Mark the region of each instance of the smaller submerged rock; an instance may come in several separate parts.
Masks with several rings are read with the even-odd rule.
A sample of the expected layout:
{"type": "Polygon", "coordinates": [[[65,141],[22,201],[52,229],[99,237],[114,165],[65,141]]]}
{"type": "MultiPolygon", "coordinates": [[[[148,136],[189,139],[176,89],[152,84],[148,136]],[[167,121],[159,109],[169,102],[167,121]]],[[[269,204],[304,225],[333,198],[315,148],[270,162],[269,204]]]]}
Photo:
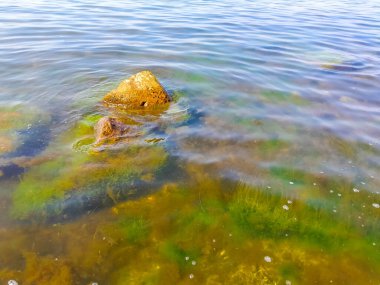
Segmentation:
{"type": "Polygon", "coordinates": [[[118,87],[107,94],[102,100],[107,104],[112,104],[119,105],[131,108],[146,107],[154,107],[154,106],[167,104],[170,100],[169,95],[161,84],[151,71],[143,71],[136,74],[121,82],[118,87]]]}
{"type": "Polygon", "coordinates": [[[100,119],[95,126],[95,145],[98,145],[103,143],[107,141],[112,142],[114,142],[122,137],[126,135],[131,131],[131,127],[127,126],[122,122],[115,118],[109,117],[107,116],[100,119]]]}

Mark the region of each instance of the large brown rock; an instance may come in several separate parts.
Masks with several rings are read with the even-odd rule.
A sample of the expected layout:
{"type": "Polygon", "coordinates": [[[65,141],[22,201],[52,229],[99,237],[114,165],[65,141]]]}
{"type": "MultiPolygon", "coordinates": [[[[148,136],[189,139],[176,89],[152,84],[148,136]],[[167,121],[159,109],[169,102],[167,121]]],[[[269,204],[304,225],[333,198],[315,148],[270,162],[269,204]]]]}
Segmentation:
{"type": "Polygon", "coordinates": [[[114,104],[119,105],[130,108],[147,107],[149,108],[154,106],[167,104],[171,100],[168,94],[164,88],[153,74],[152,72],[148,71],[142,71],[121,82],[118,87],[107,94],[103,99],[106,104],[114,104]]]}
{"type": "Polygon", "coordinates": [[[117,119],[106,116],[100,119],[95,126],[95,145],[99,145],[105,143],[114,143],[120,139],[128,135],[132,131],[131,127],[127,126],[122,122],[117,119]]]}

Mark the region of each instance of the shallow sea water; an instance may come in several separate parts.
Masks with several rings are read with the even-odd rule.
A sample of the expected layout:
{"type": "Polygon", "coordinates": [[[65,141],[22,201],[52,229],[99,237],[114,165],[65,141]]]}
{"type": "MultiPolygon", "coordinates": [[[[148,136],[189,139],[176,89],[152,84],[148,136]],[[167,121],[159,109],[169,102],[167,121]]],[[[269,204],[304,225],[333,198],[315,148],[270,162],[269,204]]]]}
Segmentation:
{"type": "Polygon", "coordinates": [[[5,1],[0,4],[0,284],[13,280],[23,284],[380,284],[380,1],[266,1],[100,1],[5,1]],[[135,111],[116,111],[105,107],[100,103],[103,96],[132,74],[145,69],[151,69],[174,99],[168,109],[155,112],[135,111]],[[125,138],[113,146],[94,147],[94,124],[104,115],[119,117],[138,130],[138,136],[125,138]]]}

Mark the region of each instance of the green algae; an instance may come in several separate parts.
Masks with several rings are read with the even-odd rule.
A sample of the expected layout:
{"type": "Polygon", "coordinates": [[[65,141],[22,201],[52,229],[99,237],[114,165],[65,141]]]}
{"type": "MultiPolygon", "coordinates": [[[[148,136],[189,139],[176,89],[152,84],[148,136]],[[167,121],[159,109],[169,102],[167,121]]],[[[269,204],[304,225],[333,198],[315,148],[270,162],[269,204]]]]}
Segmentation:
{"type": "MultiPolygon", "coordinates": [[[[97,114],[85,116],[51,143],[46,152],[51,155],[48,160],[33,166],[22,177],[19,185],[13,195],[12,217],[40,222],[50,215],[62,215],[66,201],[75,201],[82,197],[109,201],[90,215],[77,215],[77,221],[40,227],[28,233],[14,245],[0,261],[0,280],[16,279],[25,284],[34,284],[38,278],[47,284],[87,284],[91,282],[121,284],[282,284],[291,279],[292,284],[311,284],[317,280],[321,285],[332,281],[343,284],[355,279],[365,285],[379,273],[378,249],[372,245],[379,240],[379,212],[372,207],[362,208],[362,203],[376,203],[376,197],[368,198],[364,188],[359,194],[352,191],[354,185],[344,179],[311,173],[292,167],[269,166],[267,174],[278,188],[270,191],[266,188],[210,178],[208,170],[197,165],[183,166],[189,180],[163,185],[159,191],[149,191],[135,200],[126,200],[126,191],[132,195],[140,190],[140,182],[155,190],[155,180],[159,170],[168,159],[168,154],[161,144],[145,145],[133,144],[99,150],[93,148],[93,126],[101,116],[97,114]],[[23,255],[25,264],[17,265],[12,256],[19,248],[27,249],[23,255]],[[61,271],[52,270],[57,255],[61,271]],[[365,229],[356,218],[359,214],[365,218],[365,229]],[[291,180],[296,191],[286,191],[291,180]],[[270,256],[273,262],[265,263],[264,256],[270,256]],[[49,246],[44,244],[49,239],[49,246]]],[[[268,158],[275,152],[287,151],[290,146],[287,141],[274,138],[245,143],[252,151],[253,157],[268,158]]],[[[0,231],[5,240],[20,233],[9,229],[9,236],[0,231]]],[[[0,242],[0,248],[6,247],[5,242],[0,242]]]]}
{"type": "Polygon", "coordinates": [[[166,241],[159,247],[159,251],[162,256],[170,261],[175,263],[178,267],[179,271],[182,272],[184,271],[186,267],[190,267],[191,265],[191,261],[196,259],[198,258],[200,254],[199,249],[193,248],[186,248],[180,247],[182,246],[171,241],[166,241]]]}
{"type": "MultiPolygon", "coordinates": [[[[65,158],[61,158],[49,161],[33,168],[24,176],[13,195],[13,202],[12,215],[16,218],[26,219],[31,214],[39,213],[43,216],[45,213],[48,203],[55,199],[63,199],[67,191],[73,190],[76,185],[80,186],[75,180],[81,177],[77,174],[81,172],[83,164],[87,159],[84,155],[82,156],[78,156],[73,160],[66,160],[65,158]],[[70,172],[67,170],[70,166],[70,172]]],[[[54,214],[58,214],[62,209],[55,209],[56,213],[54,214]]]]}
{"type": "Polygon", "coordinates": [[[275,177],[285,182],[292,182],[298,184],[304,184],[308,182],[314,181],[315,177],[305,172],[300,170],[277,166],[274,166],[269,169],[271,177],[275,177]]]}
{"type": "MultiPolygon", "coordinates": [[[[294,284],[311,284],[316,280],[321,283],[332,281],[340,284],[351,280],[366,283],[378,273],[377,266],[380,261],[373,246],[361,231],[323,208],[314,207],[299,199],[292,199],[292,203],[288,203],[289,198],[279,193],[270,193],[264,189],[243,184],[212,180],[200,169],[193,167],[189,172],[192,177],[192,183],[163,185],[161,190],[139,199],[116,203],[109,209],[81,217],[78,221],[34,231],[34,250],[46,252],[41,241],[47,238],[52,241],[51,248],[64,242],[65,246],[55,253],[64,264],[65,272],[70,272],[73,279],[82,284],[92,281],[100,283],[125,284],[188,284],[193,281],[202,284],[282,284],[289,279],[294,284]],[[264,256],[271,256],[272,262],[268,263],[264,261],[264,256]],[[286,204],[289,210],[282,208],[286,204]],[[340,272],[347,272],[344,276],[340,272]]],[[[10,266],[0,278],[5,276],[23,281],[34,275],[21,266],[14,269],[10,266]],[[17,270],[22,273],[13,275],[17,270]]],[[[34,256],[38,260],[53,261],[48,255],[34,256]]],[[[26,243],[31,244],[27,239],[21,239],[17,248],[26,243]]],[[[34,270],[39,273],[45,267],[41,265],[34,270]]],[[[374,234],[378,228],[373,227],[368,234],[374,234]]],[[[12,250],[4,258],[11,260],[12,250]]]]}
{"type": "Polygon", "coordinates": [[[238,189],[229,207],[231,215],[239,229],[251,236],[257,238],[261,238],[284,239],[289,238],[312,243],[328,248],[337,247],[345,241],[346,229],[343,227],[339,227],[331,221],[331,217],[317,209],[304,205],[298,206],[296,201],[288,204],[286,200],[277,195],[270,194],[243,187],[238,189]]]}
{"type": "Polygon", "coordinates": [[[308,105],[310,104],[307,99],[306,99],[297,93],[291,93],[278,90],[264,90],[260,95],[259,97],[263,102],[275,104],[288,104],[298,106],[303,106],[308,105]]]}
{"type": "Polygon", "coordinates": [[[103,192],[118,186],[122,182],[124,186],[135,179],[150,175],[154,178],[154,171],[162,166],[166,158],[166,153],[162,147],[132,147],[130,149],[115,153],[108,153],[90,154],[78,152],[74,152],[67,156],[54,158],[53,160],[41,164],[31,169],[25,174],[13,195],[13,204],[12,213],[15,218],[25,219],[29,216],[59,215],[63,209],[58,202],[67,199],[72,194],[76,195],[80,192],[88,192],[90,196],[96,188],[103,192]],[[54,203],[58,206],[51,208],[49,205],[54,203]],[[49,209],[50,213],[45,213],[49,209]]]}
{"type": "Polygon", "coordinates": [[[85,116],[75,124],[75,126],[69,130],[63,135],[59,139],[59,143],[67,143],[73,141],[72,145],[74,150],[87,152],[91,150],[92,145],[95,141],[94,134],[94,127],[98,120],[102,118],[103,116],[99,114],[90,114],[85,116]]]}
{"type": "Polygon", "coordinates": [[[141,217],[125,217],[127,218],[123,218],[120,222],[120,224],[118,227],[122,234],[128,242],[135,244],[137,244],[141,243],[146,240],[149,234],[149,231],[150,225],[148,221],[141,217]]]}
{"type": "Polygon", "coordinates": [[[237,284],[242,285],[246,284],[269,285],[273,285],[280,284],[278,278],[274,277],[272,272],[266,268],[262,266],[246,266],[242,265],[238,267],[236,271],[232,273],[230,280],[231,284],[237,284]]]}
{"type": "Polygon", "coordinates": [[[88,198],[105,193],[112,193],[116,195],[119,189],[138,179],[146,180],[147,177],[154,177],[154,172],[165,163],[167,155],[162,146],[133,146],[117,151],[112,149],[99,152],[93,146],[94,139],[93,126],[101,116],[97,114],[84,116],[84,117],[71,128],[59,136],[56,140],[51,143],[45,154],[52,154],[51,159],[33,167],[22,177],[21,181],[13,195],[13,206],[11,212],[13,217],[21,219],[32,217],[56,216],[62,213],[66,200],[80,196],[83,192],[88,198]]]}

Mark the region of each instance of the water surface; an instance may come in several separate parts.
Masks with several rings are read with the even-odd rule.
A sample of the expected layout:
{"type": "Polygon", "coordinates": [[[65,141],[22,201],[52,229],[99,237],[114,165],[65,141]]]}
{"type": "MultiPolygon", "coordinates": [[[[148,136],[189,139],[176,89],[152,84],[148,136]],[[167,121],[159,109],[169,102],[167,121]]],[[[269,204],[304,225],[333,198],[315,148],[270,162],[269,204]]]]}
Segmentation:
{"type": "Polygon", "coordinates": [[[3,283],[11,279],[23,284],[223,284],[379,284],[380,280],[380,94],[380,3],[376,1],[253,1],[114,1],[60,1],[56,3],[41,1],[1,1],[0,9],[0,279],[3,283]],[[100,99],[124,78],[144,69],[152,70],[175,99],[168,110],[160,114],[128,112],[121,114],[101,106],[100,99]],[[104,115],[121,116],[141,129],[141,135],[96,152],[92,148],[94,123],[104,115]]]}

